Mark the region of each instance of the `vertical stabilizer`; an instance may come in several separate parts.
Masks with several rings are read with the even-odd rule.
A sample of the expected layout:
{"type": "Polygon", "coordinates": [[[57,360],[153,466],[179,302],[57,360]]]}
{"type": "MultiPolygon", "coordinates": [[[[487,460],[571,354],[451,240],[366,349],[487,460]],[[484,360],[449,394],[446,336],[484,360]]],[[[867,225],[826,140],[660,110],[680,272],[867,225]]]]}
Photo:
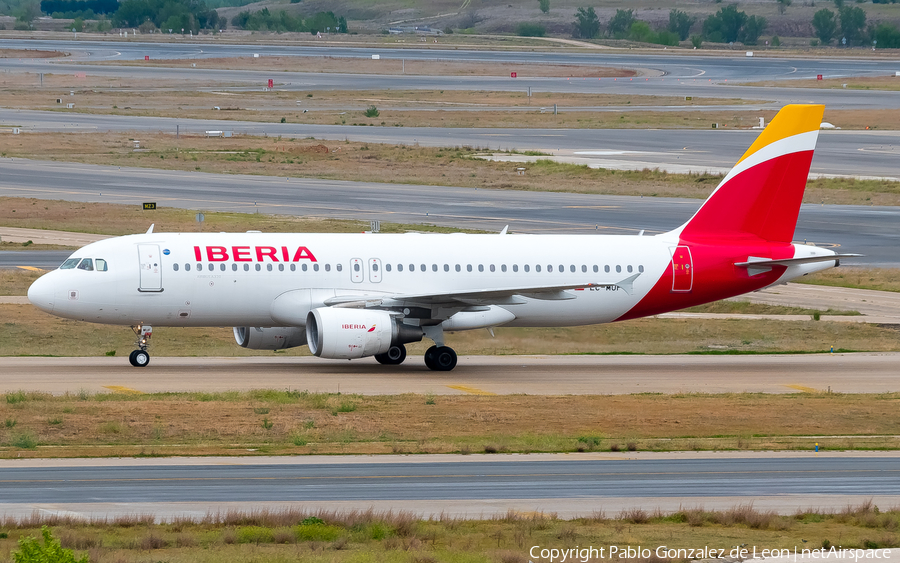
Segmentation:
{"type": "Polygon", "coordinates": [[[741,239],[788,243],[792,240],[824,111],[823,105],[787,105],[779,112],[693,217],[675,232],[684,241],[732,240],[741,239]]]}

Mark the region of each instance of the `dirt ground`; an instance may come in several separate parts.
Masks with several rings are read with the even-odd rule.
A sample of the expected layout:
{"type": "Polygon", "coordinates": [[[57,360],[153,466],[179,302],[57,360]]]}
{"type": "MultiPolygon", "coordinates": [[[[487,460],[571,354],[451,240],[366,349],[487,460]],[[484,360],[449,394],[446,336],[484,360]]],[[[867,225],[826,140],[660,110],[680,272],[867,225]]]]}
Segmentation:
{"type": "Polygon", "coordinates": [[[146,395],[119,393],[92,395],[84,393],[55,397],[24,391],[8,394],[0,404],[0,418],[8,422],[0,430],[0,456],[113,456],[139,449],[146,455],[213,455],[243,453],[250,447],[259,453],[429,453],[503,451],[560,451],[625,449],[630,442],[638,450],[719,449],[788,449],[808,446],[808,436],[832,435],[836,438],[816,438],[822,447],[900,446],[894,435],[900,398],[897,394],[867,395],[810,394],[780,395],[734,394],[575,396],[368,396],[263,390],[247,392],[146,395]],[[38,444],[56,447],[32,449],[14,445],[23,434],[29,434],[38,444]]]}

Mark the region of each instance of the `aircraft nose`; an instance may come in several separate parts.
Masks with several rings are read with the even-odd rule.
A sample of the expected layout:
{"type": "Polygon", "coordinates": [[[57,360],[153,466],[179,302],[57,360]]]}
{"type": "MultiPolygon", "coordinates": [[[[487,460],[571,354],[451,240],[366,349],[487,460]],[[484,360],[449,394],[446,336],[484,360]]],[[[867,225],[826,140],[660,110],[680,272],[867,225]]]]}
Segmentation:
{"type": "Polygon", "coordinates": [[[55,292],[54,283],[50,280],[48,275],[44,275],[36,280],[29,288],[27,295],[30,302],[38,308],[48,313],[52,313],[55,303],[55,292]]]}

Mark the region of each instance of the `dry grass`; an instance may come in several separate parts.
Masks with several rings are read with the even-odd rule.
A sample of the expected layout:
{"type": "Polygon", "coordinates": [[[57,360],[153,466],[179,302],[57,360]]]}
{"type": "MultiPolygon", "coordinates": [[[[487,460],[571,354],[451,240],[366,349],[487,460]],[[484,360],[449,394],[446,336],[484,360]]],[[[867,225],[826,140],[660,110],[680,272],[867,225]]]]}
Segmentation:
{"type": "MultiPolygon", "coordinates": [[[[691,320],[646,318],[611,324],[547,329],[527,328],[497,328],[495,338],[487,338],[484,331],[467,331],[448,334],[447,342],[461,354],[489,355],[548,354],[612,354],[617,353],[672,354],[728,351],[738,353],[820,352],[831,349],[854,351],[900,351],[900,341],[895,330],[862,323],[834,323],[817,321],[709,320],[699,323],[691,320]]],[[[0,356],[12,356],[42,354],[54,356],[102,356],[111,351],[123,356],[133,349],[133,335],[127,327],[98,325],[54,317],[27,305],[2,304],[0,308],[0,356]]],[[[154,331],[152,353],[158,356],[240,356],[271,355],[272,352],[247,350],[236,345],[230,328],[158,328],[154,331]]],[[[407,346],[411,354],[421,354],[431,344],[425,342],[407,346]]],[[[285,350],[284,355],[308,355],[307,347],[285,350]]]]}
{"type": "Polygon", "coordinates": [[[546,65],[460,61],[436,61],[384,59],[379,60],[339,57],[290,57],[262,56],[256,57],[234,57],[191,59],[154,59],[147,61],[108,61],[92,64],[119,66],[150,66],[157,67],[264,71],[382,75],[439,76],[509,76],[511,72],[517,72],[518,77],[633,77],[639,75],[638,71],[623,68],[556,64],[546,65]]]}
{"type": "Polygon", "coordinates": [[[37,50],[31,49],[0,49],[0,58],[18,58],[20,59],[53,58],[65,56],[65,53],[58,51],[37,50]]]}
{"type": "Polygon", "coordinates": [[[33,271],[18,269],[0,269],[0,295],[5,296],[22,296],[26,295],[28,287],[45,272],[39,271],[33,271]]]}
{"type": "Polygon", "coordinates": [[[0,419],[14,423],[0,428],[0,457],[102,457],[136,455],[247,455],[248,450],[261,454],[528,452],[610,451],[614,444],[628,444],[627,449],[636,451],[810,449],[812,441],[827,449],[900,449],[900,440],[895,435],[900,394],[799,394],[787,395],[737,394],[651,394],[600,396],[443,396],[430,406],[421,395],[370,396],[262,390],[243,393],[82,394],[58,396],[23,391],[7,394],[0,402],[0,419]],[[263,416],[255,413],[262,406],[271,425],[262,425],[263,416]],[[20,441],[30,435],[30,443],[20,441]]]}
{"type": "MultiPolygon", "coordinates": [[[[525,563],[532,545],[569,549],[583,540],[582,546],[639,545],[646,548],[698,549],[701,545],[730,552],[731,546],[742,544],[749,550],[776,549],[799,550],[822,547],[823,542],[839,542],[845,548],[893,547],[899,543],[896,533],[900,512],[866,503],[839,511],[813,511],[784,515],[754,509],[749,503],[718,512],[695,508],[668,513],[635,509],[613,518],[598,512],[595,516],[562,521],[553,514],[511,512],[492,519],[469,520],[444,516],[422,520],[407,512],[299,510],[230,511],[199,518],[180,518],[156,524],[143,517],[85,520],[46,511],[18,521],[7,517],[0,524],[10,535],[0,540],[0,550],[10,554],[21,536],[40,536],[40,525],[49,525],[64,545],[89,555],[91,561],[108,562],[159,560],[175,563],[308,561],[314,563],[420,563],[440,561],[455,563],[525,563]]],[[[670,563],[677,560],[650,558],[657,563],[670,563]]],[[[580,561],[603,561],[580,556],[572,559],[580,561]]]]}
{"type": "Polygon", "coordinates": [[[800,278],[795,282],[817,285],[833,286],[886,291],[900,292],[900,268],[864,268],[849,266],[840,267],[800,278]]]}
{"type": "MultiPolygon", "coordinates": [[[[5,226],[93,233],[118,236],[143,232],[151,223],[155,224],[155,232],[194,232],[200,229],[195,219],[196,211],[161,207],[153,211],[145,211],[140,207],[117,204],[87,203],[25,198],[0,198],[0,222],[5,226]],[[89,208],[92,213],[80,213],[89,208]]],[[[202,229],[208,232],[240,232],[250,230],[257,230],[265,232],[305,232],[338,233],[360,232],[369,227],[368,222],[293,216],[215,212],[204,211],[205,219],[202,229]]],[[[410,230],[433,232],[448,232],[454,229],[424,225],[409,225],[381,222],[381,232],[406,232],[410,230]]],[[[27,249],[39,249],[45,245],[30,245],[27,249]]]]}
{"type": "Polygon", "coordinates": [[[878,90],[895,91],[900,90],[900,77],[894,76],[870,76],[866,77],[825,78],[821,80],[810,79],[783,81],[767,81],[745,84],[747,86],[782,87],[825,89],[843,89],[846,84],[846,89],[861,90],[878,90]]]}
{"type": "Polygon", "coordinates": [[[829,309],[825,310],[811,309],[799,307],[777,306],[741,301],[723,300],[684,309],[683,311],[701,313],[740,314],[783,315],[812,315],[816,313],[824,315],[833,315],[856,316],[861,314],[857,311],[835,310],[829,309]]]}

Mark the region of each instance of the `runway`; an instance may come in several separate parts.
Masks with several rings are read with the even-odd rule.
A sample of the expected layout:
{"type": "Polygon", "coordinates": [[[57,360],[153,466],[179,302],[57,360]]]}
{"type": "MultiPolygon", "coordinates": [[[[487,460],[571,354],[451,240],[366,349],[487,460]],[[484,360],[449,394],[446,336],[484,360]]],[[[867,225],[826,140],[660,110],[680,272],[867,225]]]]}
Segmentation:
{"type": "Polygon", "coordinates": [[[0,463],[0,514],[25,517],[33,513],[91,516],[151,513],[163,519],[179,516],[199,518],[224,506],[248,509],[263,505],[270,510],[289,507],[299,508],[407,510],[422,516],[488,517],[514,509],[555,513],[566,519],[604,511],[611,517],[624,508],[640,507],[672,511],[689,507],[724,508],[751,503],[758,510],[775,509],[788,514],[799,508],[836,509],[871,498],[881,506],[895,505],[900,498],[900,458],[895,454],[820,454],[807,452],[783,455],[730,454],[596,454],[496,456],[443,456],[360,458],[318,458],[173,460],[43,461],[11,460],[0,463]]]}
{"type": "Polygon", "coordinates": [[[153,357],[147,369],[133,369],[125,357],[4,357],[0,358],[0,393],[24,390],[54,393],[103,392],[122,387],[140,392],[239,391],[264,388],[367,394],[521,394],[536,395],[662,393],[792,393],[815,390],[849,393],[876,393],[900,391],[897,369],[900,353],[824,354],[790,355],[726,355],[604,356],[584,355],[556,356],[462,356],[453,372],[435,372],[427,369],[419,357],[412,357],[400,366],[382,366],[370,358],[352,362],[308,357],[153,357]]]}
{"type": "MultiPolygon", "coordinates": [[[[690,218],[703,201],[696,199],[651,198],[445,187],[173,171],[0,158],[1,196],[139,205],[146,201],[156,201],[159,206],[216,211],[282,214],[360,220],[374,219],[407,224],[429,224],[497,232],[507,224],[514,233],[637,234],[642,230],[649,235],[671,230],[690,218]]],[[[874,206],[842,206],[805,204],[801,208],[795,239],[866,255],[852,264],[887,266],[900,264],[896,249],[900,244],[900,207],[874,206]]],[[[144,232],[154,218],[148,213],[145,224],[135,226],[135,232],[144,232]]]]}

